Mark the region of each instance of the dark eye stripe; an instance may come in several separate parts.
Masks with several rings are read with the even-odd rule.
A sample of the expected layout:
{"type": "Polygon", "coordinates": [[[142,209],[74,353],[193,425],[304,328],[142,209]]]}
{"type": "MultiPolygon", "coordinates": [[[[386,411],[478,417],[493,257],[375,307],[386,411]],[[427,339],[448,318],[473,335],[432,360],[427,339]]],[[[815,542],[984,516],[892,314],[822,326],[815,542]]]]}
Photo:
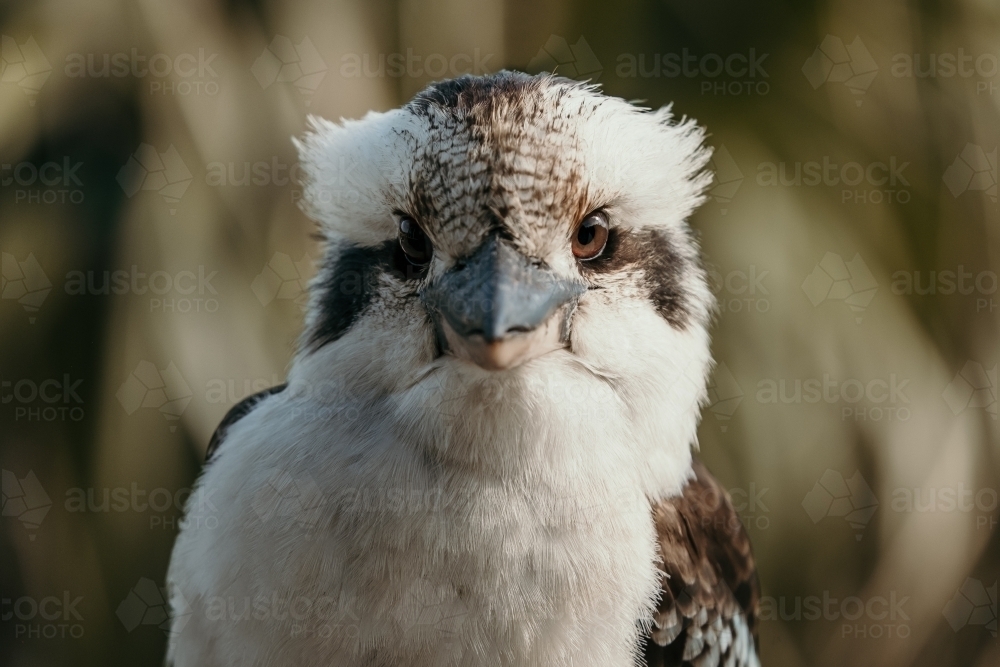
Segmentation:
{"type": "Polygon", "coordinates": [[[683,276],[688,267],[688,261],[678,253],[669,239],[662,232],[650,231],[647,248],[642,261],[646,281],[650,291],[650,298],[660,315],[670,323],[674,328],[682,330],[686,328],[691,317],[689,297],[682,283],[683,276]]]}
{"type": "Polygon", "coordinates": [[[689,297],[682,284],[684,272],[689,268],[689,261],[679,254],[665,233],[654,230],[638,231],[614,227],[610,230],[604,252],[600,256],[579,265],[583,274],[592,276],[599,282],[599,275],[635,269],[641,269],[645,286],[648,290],[650,300],[660,315],[676,329],[685,329],[691,317],[689,297]]]}
{"type": "Polygon", "coordinates": [[[394,239],[379,246],[370,247],[351,245],[343,248],[325,278],[316,288],[319,293],[318,307],[319,316],[307,336],[308,345],[313,351],[337,340],[346,333],[370,303],[377,287],[377,278],[397,243],[394,239]]]}
{"type": "Polygon", "coordinates": [[[342,337],[356,322],[370,304],[377,290],[380,276],[387,275],[401,281],[411,281],[421,279],[426,271],[406,261],[398,240],[394,238],[376,246],[347,245],[341,249],[329,267],[323,267],[324,275],[313,289],[317,292],[318,317],[305,335],[306,346],[314,351],[342,337]]]}

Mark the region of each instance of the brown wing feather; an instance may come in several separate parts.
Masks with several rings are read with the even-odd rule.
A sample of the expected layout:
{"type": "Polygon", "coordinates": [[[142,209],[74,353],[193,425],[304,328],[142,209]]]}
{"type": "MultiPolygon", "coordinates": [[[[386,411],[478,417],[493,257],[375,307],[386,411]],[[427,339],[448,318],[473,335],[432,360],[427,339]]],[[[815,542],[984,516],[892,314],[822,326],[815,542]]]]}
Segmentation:
{"type": "Polygon", "coordinates": [[[660,599],[650,635],[645,637],[643,649],[647,667],[731,665],[737,667],[757,665],[757,629],[759,590],[756,568],[749,539],[727,493],[700,462],[694,461],[695,477],[687,484],[680,496],[663,500],[652,507],[663,563],[659,566],[664,575],[660,599]]]}

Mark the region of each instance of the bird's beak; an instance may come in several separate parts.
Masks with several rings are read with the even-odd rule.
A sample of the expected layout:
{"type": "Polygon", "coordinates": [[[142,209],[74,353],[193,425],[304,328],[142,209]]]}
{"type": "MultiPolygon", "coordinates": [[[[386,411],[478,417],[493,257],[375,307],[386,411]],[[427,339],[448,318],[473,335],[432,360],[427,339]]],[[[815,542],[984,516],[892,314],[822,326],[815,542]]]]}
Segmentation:
{"type": "Polygon", "coordinates": [[[582,283],[561,278],[550,270],[539,266],[494,235],[489,237],[476,251],[423,289],[421,297],[436,323],[444,348],[452,354],[490,370],[509,369],[547,352],[564,347],[570,306],[586,288],[582,283]]]}

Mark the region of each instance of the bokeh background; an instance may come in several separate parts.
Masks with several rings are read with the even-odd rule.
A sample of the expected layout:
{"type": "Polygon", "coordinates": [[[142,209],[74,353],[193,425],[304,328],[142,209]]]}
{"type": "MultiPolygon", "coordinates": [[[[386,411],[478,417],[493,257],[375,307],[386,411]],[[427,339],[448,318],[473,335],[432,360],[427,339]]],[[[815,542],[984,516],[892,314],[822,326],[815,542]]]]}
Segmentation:
{"type": "Polygon", "coordinates": [[[244,1],[240,0],[36,1],[0,3],[0,243],[3,283],[0,305],[0,465],[3,475],[0,661],[4,665],[155,665],[166,646],[158,597],[185,498],[213,429],[227,409],[245,395],[282,381],[302,320],[302,290],[317,252],[310,223],[298,209],[297,158],[289,138],[303,131],[307,114],[349,118],[399,105],[433,79],[512,67],[598,81],[608,93],[695,117],[709,129],[717,177],[709,200],[694,218],[721,305],[714,341],[718,365],[700,433],[702,456],[733,494],[754,541],[765,599],[760,646],[766,665],[980,666],[1000,665],[997,612],[1000,429],[997,419],[1000,223],[997,200],[997,145],[1000,138],[1000,7],[991,0],[602,2],[559,0],[244,1]]]}

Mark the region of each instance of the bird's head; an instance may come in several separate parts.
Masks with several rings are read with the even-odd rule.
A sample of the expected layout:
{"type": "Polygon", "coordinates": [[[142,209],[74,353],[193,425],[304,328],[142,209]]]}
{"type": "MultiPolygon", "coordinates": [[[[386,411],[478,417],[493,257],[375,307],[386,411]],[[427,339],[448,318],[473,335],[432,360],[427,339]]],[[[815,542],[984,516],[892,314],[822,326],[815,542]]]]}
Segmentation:
{"type": "MultiPolygon", "coordinates": [[[[468,76],[432,85],[402,108],[336,124],[318,119],[299,145],[306,178],[303,201],[327,240],[326,253],[311,288],[310,308],[296,368],[313,382],[336,378],[350,385],[355,394],[400,395],[430,381],[441,392],[461,390],[466,397],[488,387],[517,388],[524,404],[546,401],[523,387],[530,381],[594,388],[589,400],[650,404],[650,410],[672,415],[676,410],[655,403],[671,400],[696,416],[710,360],[707,329],[713,304],[686,219],[699,204],[710,179],[702,131],[691,121],[674,122],[668,108],[653,112],[599,93],[594,87],[557,77],[503,72],[485,77],[468,76]]],[[[692,439],[695,416],[680,428],[692,439]]]]}

